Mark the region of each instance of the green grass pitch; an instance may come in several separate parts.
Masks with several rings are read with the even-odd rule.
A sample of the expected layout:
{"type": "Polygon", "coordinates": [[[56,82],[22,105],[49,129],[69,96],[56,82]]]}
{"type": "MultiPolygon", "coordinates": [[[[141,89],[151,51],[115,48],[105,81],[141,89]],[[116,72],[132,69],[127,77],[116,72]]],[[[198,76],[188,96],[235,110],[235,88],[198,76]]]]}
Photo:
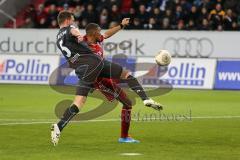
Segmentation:
{"type": "MultiPolygon", "coordinates": [[[[37,85],[0,85],[0,160],[96,160],[124,160],[131,159],[141,160],[145,159],[152,160],[240,160],[240,91],[234,91],[191,90],[174,90],[162,96],[152,98],[166,105],[162,113],[171,118],[169,119],[148,119],[148,115],[156,112],[148,108],[144,107],[139,98],[133,109],[135,121],[132,122],[130,132],[133,137],[141,141],[139,144],[120,144],[117,142],[120,132],[120,121],[118,121],[121,107],[120,104],[112,111],[96,119],[98,121],[70,123],[63,132],[58,146],[54,148],[50,142],[50,124],[57,120],[54,111],[56,103],[63,99],[72,99],[74,95],[66,95],[58,93],[47,86],[37,85]],[[184,115],[186,119],[171,119],[172,115],[184,115]],[[125,153],[137,153],[140,155],[121,155],[125,153]],[[136,113],[140,113],[140,117],[136,117],[136,113]]],[[[92,98],[88,98],[87,103],[82,111],[85,112],[93,108],[102,101],[92,98]]]]}

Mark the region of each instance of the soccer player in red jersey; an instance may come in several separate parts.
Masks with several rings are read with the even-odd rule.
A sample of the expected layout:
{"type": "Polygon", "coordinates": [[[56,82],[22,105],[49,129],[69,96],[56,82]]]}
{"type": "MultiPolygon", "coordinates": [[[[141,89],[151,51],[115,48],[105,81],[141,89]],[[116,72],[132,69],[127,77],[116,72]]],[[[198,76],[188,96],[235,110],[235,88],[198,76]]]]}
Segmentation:
{"type": "MultiPolygon", "coordinates": [[[[96,83],[95,83],[94,87],[104,94],[109,101],[116,99],[123,104],[121,115],[121,137],[119,138],[119,142],[122,143],[138,143],[139,141],[134,139],[129,136],[128,131],[130,126],[131,116],[131,112],[132,106],[131,101],[127,96],[125,92],[117,85],[117,80],[108,78],[98,78],[96,83]]],[[[106,31],[103,35],[100,33],[101,29],[98,24],[92,23],[88,24],[86,27],[86,34],[84,37],[84,41],[86,41],[91,49],[92,49],[94,53],[100,55],[103,59],[103,43],[104,39],[106,39],[110,37],[129,24],[129,18],[124,18],[119,26],[114,27],[106,31]]],[[[129,72],[125,70],[122,71],[125,72],[127,76],[129,76],[129,72]]]]}

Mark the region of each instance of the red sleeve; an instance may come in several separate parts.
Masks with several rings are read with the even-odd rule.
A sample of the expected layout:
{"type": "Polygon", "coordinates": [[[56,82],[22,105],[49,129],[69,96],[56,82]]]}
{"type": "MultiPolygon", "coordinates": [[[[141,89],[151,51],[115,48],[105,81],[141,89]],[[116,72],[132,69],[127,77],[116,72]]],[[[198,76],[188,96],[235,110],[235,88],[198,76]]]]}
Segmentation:
{"type": "Polygon", "coordinates": [[[101,34],[100,42],[103,42],[104,40],[104,36],[102,35],[101,34]]]}

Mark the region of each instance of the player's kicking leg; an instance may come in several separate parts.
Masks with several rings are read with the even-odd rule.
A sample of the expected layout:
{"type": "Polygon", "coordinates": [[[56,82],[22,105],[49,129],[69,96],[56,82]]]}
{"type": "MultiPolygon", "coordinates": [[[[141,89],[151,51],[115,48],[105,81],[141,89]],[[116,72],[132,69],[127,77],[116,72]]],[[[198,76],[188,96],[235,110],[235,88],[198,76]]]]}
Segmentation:
{"type": "Polygon", "coordinates": [[[129,71],[125,70],[123,70],[121,75],[121,79],[126,83],[127,83],[130,88],[142,99],[143,103],[145,106],[150,107],[156,110],[161,110],[163,109],[163,105],[157,102],[156,102],[147,96],[143,88],[136,78],[131,75],[130,75],[129,71]]]}
{"type": "Polygon", "coordinates": [[[109,78],[116,79],[120,79],[120,81],[128,84],[129,88],[130,88],[142,99],[145,106],[150,107],[156,110],[162,110],[163,108],[163,106],[159,103],[156,102],[147,96],[143,88],[139,83],[137,79],[131,75],[130,75],[129,71],[125,70],[119,65],[115,63],[110,62],[106,60],[104,60],[104,67],[99,77],[109,78]]]}

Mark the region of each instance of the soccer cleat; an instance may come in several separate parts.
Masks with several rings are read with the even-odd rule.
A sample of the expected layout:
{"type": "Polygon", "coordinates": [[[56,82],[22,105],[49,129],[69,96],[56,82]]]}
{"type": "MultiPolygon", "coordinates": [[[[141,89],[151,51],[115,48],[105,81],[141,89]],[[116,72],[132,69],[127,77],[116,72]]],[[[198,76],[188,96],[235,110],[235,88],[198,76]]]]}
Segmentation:
{"type": "Polygon", "coordinates": [[[150,107],[154,109],[159,111],[163,109],[163,105],[159,103],[158,103],[151,99],[146,99],[148,100],[144,100],[143,102],[145,106],[150,107]]]}
{"type": "Polygon", "coordinates": [[[118,142],[121,143],[139,143],[141,142],[130,137],[125,137],[127,138],[119,138],[118,142]]]}
{"type": "Polygon", "coordinates": [[[57,124],[53,124],[51,128],[51,140],[54,146],[56,146],[58,143],[60,136],[60,132],[59,128],[57,124]]]}

